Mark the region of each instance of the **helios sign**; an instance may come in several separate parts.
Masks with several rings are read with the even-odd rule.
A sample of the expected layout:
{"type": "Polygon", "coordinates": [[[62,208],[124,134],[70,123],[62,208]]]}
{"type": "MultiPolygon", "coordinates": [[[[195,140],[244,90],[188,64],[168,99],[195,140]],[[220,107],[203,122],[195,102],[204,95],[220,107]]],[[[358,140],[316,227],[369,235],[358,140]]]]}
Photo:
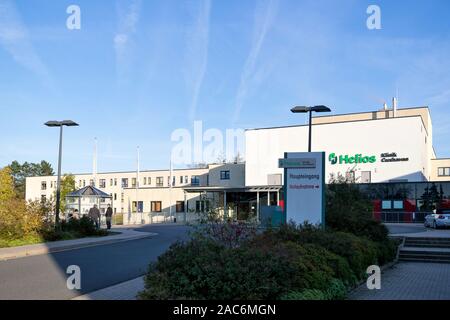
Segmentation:
{"type": "Polygon", "coordinates": [[[333,165],[338,163],[341,164],[352,164],[371,163],[375,163],[377,158],[373,155],[365,155],[361,154],[347,155],[349,154],[341,155],[338,156],[334,153],[330,153],[328,158],[329,162],[333,165]]]}
{"type": "Polygon", "coordinates": [[[306,221],[313,224],[324,224],[325,206],[324,198],[325,194],[325,152],[317,152],[305,153],[285,153],[284,159],[279,159],[279,167],[284,169],[284,182],[285,212],[287,221],[292,220],[298,224],[302,224],[306,221]]]}

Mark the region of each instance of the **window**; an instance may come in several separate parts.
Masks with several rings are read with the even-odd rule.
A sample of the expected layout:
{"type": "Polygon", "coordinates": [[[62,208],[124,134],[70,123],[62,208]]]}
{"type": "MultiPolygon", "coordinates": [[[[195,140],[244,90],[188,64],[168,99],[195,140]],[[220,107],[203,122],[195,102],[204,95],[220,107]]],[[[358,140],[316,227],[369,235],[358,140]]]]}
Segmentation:
{"type": "Polygon", "coordinates": [[[143,213],[143,202],[141,201],[135,202],[137,201],[133,201],[132,204],[132,212],[135,213],[136,213],[136,208],[137,210],[137,212],[141,213],[142,211],[143,213]],[[137,204],[137,208],[136,207],[137,204]]]}
{"type": "Polygon", "coordinates": [[[110,186],[113,186],[113,179],[110,179],[110,186]]]}
{"type": "Polygon", "coordinates": [[[161,201],[151,201],[151,212],[159,212],[163,211],[161,209],[162,205],[161,201]]]}
{"type": "Polygon", "coordinates": [[[196,201],[196,212],[208,212],[209,210],[209,202],[204,200],[199,200],[201,201],[196,201]]]}
{"type": "Polygon", "coordinates": [[[114,178],[114,186],[117,186],[117,178],[114,178]]]}
{"type": "Polygon", "coordinates": [[[90,179],[90,186],[94,186],[94,180],[92,179],[90,179]]]}
{"type": "Polygon", "coordinates": [[[47,182],[46,181],[42,181],[41,184],[41,190],[46,190],[47,188],[47,182]]]}
{"type": "Polygon", "coordinates": [[[170,186],[170,176],[166,177],[168,178],[167,181],[167,185],[170,186]]]}
{"type": "Polygon", "coordinates": [[[86,180],[83,180],[83,187],[87,186],[86,185],[86,180]]]}
{"type": "Polygon", "coordinates": [[[185,178],[184,183],[187,184],[188,182],[188,176],[185,176],[185,178]]]}
{"type": "Polygon", "coordinates": [[[100,179],[99,184],[100,188],[105,188],[106,186],[106,180],[104,179],[100,179]]]}
{"type": "Polygon", "coordinates": [[[148,178],[144,177],[144,180],[143,184],[146,185],[147,183],[147,179],[148,178]]]}
{"type": "Polygon", "coordinates": [[[348,182],[355,182],[355,172],[353,171],[349,171],[345,173],[347,174],[345,175],[348,182]]]}
{"type": "Polygon", "coordinates": [[[191,185],[194,186],[199,186],[200,182],[199,176],[192,176],[191,179],[191,185]]]}
{"type": "Polygon", "coordinates": [[[122,178],[121,182],[122,184],[122,188],[127,188],[128,186],[128,178],[122,178]]]}
{"type": "Polygon", "coordinates": [[[117,198],[117,193],[114,193],[114,199],[116,202],[117,198]]]}
{"type": "Polygon", "coordinates": [[[174,175],[172,178],[172,186],[175,186],[176,184],[176,178],[174,175]]]}
{"type": "Polygon", "coordinates": [[[439,168],[438,169],[438,176],[450,176],[450,167],[441,167],[439,168]]]}
{"type": "Polygon", "coordinates": [[[132,186],[134,189],[137,185],[136,182],[137,182],[136,178],[132,178],[132,186]]]}
{"type": "Polygon", "coordinates": [[[53,181],[51,181],[50,184],[50,188],[53,188],[53,181]]]}
{"type": "Polygon", "coordinates": [[[41,195],[41,202],[45,202],[46,200],[46,195],[41,195]]]}
{"type": "Polygon", "coordinates": [[[394,200],[393,203],[393,209],[403,209],[403,201],[401,200],[394,200]]]}
{"type": "Polygon", "coordinates": [[[392,202],[389,200],[383,200],[382,203],[382,208],[383,210],[387,210],[392,209],[392,202]]]}
{"type": "Polygon", "coordinates": [[[184,201],[177,201],[176,204],[176,211],[177,213],[182,212],[184,212],[184,201]]]}
{"type": "Polygon", "coordinates": [[[148,185],[151,185],[151,177],[148,177],[148,185]]]}
{"type": "Polygon", "coordinates": [[[228,170],[224,171],[220,171],[220,180],[230,180],[230,171],[228,170]]]}
{"type": "Polygon", "coordinates": [[[162,187],[163,185],[163,177],[157,177],[156,180],[156,186],[158,187],[162,187]]]}
{"type": "Polygon", "coordinates": [[[361,171],[361,183],[370,183],[371,181],[371,171],[361,171]]]}
{"type": "Polygon", "coordinates": [[[183,184],[183,176],[180,176],[180,184],[183,184]]]}

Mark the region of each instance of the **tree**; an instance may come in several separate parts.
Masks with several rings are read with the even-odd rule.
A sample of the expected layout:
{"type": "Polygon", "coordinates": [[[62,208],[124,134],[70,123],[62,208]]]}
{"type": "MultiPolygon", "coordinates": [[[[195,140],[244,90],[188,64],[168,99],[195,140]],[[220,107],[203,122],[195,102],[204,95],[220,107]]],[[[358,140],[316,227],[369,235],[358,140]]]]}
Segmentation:
{"type": "Polygon", "coordinates": [[[17,195],[20,199],[25,199],[25,185],[27,177],[38,176],[50,176],[54,175],[53,169],[50,163],[43,160],[39,163],[31,163],[25,162],[21,164],[17,161],[13,161],[9,166],[14,182],[14,188],[17,195]]]}
{"type": "MultiPolygon", "coordinates": [[[[76,190],[75,185],[75,179],[74,175],[70,174],[65,174],[61,179],[61,193],[60,210],[61,212],[65,212],[66,206],[66,195],[76,190]]],[[[56,200],[56,189],[55,191],[54,197],[56,200]]]]}
{"type": "Polygon", "coordinates": [[[1,169],[0,170],[0,207],[1,205],[15,197],[13,178],[11,174],[11,170],[9,167],[5,167],[1,169]]]}

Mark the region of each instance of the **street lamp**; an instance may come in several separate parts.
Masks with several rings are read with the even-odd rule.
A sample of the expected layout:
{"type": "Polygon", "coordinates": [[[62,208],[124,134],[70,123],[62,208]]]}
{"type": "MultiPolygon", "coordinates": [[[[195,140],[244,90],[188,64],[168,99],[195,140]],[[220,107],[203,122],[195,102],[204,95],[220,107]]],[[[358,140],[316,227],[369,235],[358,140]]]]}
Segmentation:
{"type": "Polygon", "coordinates": [[[331,112],[331,109],[323,105],[317,105],[319,106],[314,106],[310,107],[306,106],[297,106],[291,109],[291,112],[296,113],[305,113],[309,112],[309,133],[308,152],[311,152],[311,143],[312,123],[312,112],[331,112]]]}
{"type": "Polygon", "coordinates": [[[61,181],[61,170],[62,148],[62,142],[63,130],[63,126],[78,126],[78,124],[71,120],[65,120],[63,121],[49,121],[45,123],[46,126],[51,127],[60,127],[59,151],[58,166],[57,188],[56,195],[56,208],[55,225],[58,226],[59,224],[60,203],[61,181]]]}

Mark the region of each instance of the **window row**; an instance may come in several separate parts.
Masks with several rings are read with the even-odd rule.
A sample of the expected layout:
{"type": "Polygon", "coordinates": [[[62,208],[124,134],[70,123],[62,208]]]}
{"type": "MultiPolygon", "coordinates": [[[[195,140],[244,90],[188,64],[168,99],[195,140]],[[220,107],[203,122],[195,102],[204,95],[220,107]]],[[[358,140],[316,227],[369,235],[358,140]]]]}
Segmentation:
{"type": "Polygon", "coordinates": [[[439,167],[438,170],[438,176],[450,176],[450,167],[439,167]]]}
{"type": "MultiPolygon", "coordinates": [[[[195,212],[202,212],[209,211],[209,201],[201,200],[197,200],[199,201],[195,201],[195,212]]],[[[162,212],[164,208],[163,209],[162,201],[151,201],[150,204],[150,212],[155,213],[162,212]]],[[[133,201],[132,204],[132,213],[141,212],[139,213],[144,212],[144,202],[142,201],[133,201]]],[[[185,202],[183,201],[176,201],[175,206],[175,212],[179,213],[184,212],[185,212],[185,202]]]]}

